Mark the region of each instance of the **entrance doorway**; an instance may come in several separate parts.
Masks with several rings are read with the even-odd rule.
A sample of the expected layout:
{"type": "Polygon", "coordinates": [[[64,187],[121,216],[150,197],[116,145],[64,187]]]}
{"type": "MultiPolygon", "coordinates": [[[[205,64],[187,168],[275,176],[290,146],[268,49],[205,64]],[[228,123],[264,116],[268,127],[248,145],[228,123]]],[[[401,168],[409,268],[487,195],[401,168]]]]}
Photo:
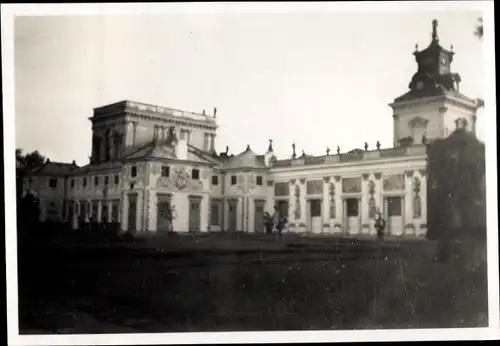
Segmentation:
{"type": "Polygon", "coordinates": [[[402,204],[403,200],[402,197],[396,196],[398,197],[386,197],[387,222],[388,234],[393,235],[401,235],[403,228],[402,204]]]}
{"type": "Polygon", "coordinates": [[[282,218],[288,218],[288,207],[289,205],[288,200],[278,200],[276,203],[277,208],[280,216],[282,218]]]}
{"type": "Polygon", "coordinates": [[[201,197],[196,196],[192,196],[190,197],[189,198],[189,231],[192,232],[199,232],[200,230],[201,218],[201,197]]]}
{"type": "Polygon", "coordinates": [[[322,201],[319,199],[312,199],[308,201],[309,207],[309,230],[313,233],[321,233],[322,229],[322,212],[321,214],[322,201]]]}
{"type": "Polygon", "coordinates": [[[237,231],[237,200],[228,200],[228,231],[233,231],[231,232],[237,231]]]}
{"type": "Polygon", "coordinates": [[[164,232],[173,231],[171,207],[171,195],[163,195],[157,194],[157,232],[164,232]]]}
{"type": "Polygon", "coordinates": [[[261,200],[255,200],[254,203],[255,208],[254,213],[254,226],[255,232],[264,232],[264,208],[265,202],[261,200]]]}
{"type": "Polygon", "coordinates": [[[129,194],[128,199],[128,225],[127,230],[130,231],[134,231],[136,230],[137,218],[137,194],[129,194]]]}
{"type": "Polygon", "coordinates": [[[347,198],[344,202],[344,207],[346,219],[346,229],[348,234],[358,234],[360,229],[359,214],[360,213],[359,208],[360,200],[357,198],[347,198]]]}

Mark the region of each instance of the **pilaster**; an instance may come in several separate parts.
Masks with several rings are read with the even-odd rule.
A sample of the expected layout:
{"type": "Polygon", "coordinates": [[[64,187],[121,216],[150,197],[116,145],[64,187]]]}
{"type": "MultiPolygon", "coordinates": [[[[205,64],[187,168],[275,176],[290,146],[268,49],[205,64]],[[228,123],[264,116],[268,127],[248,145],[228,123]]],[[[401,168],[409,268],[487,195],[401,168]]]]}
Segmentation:
{"type": "Polygon", "coordinates": [[[360,225],[362,233],[369,233],[369,228],[363,226],[369,225],[369,206],[368,208],[369,202],[369,175],[370,174],[366,173],[362,175],[361,187],[362,191],[360,205],[361,223],[360,225]]]}
{"type": "Polygon", "coordinates": [[[322,212],[322,227],[327,224],[329,225],[330,223],[330,197],[329,184],[331,179],[329,176],[325,176],[324,178],[323,176],[323,191],[322,212]]]}
{"type": "Polygon", "coordinates": [[[306,192],[307,194],[306,187],[306,179],[302,177],[299,181],[300,194],[300,198],[301,214],[299,220],[299,224],[305,224],[307,229],[307,215],[309,214],[307,209],[307,205],[306,192]]]}
{"type": "Polygon", "coordinates": [[[413,234],[413,230],[409,229],[413,223],[413,181],[414,171],[405,171],[405,195],[403,203],[404,209],[404,215],[403,234],[406,234],[411,231],[413,234]]]}
{"type": "Polygon", "coordinates": [[[342,192],[341,177],[339,176],[334,176],[335,192],[336,216],[335,218],[334,225],[337,224],[342,225],[339,227],[343,227],[344,219],[343,215],[344,215],[342,196],[342,192]]]}

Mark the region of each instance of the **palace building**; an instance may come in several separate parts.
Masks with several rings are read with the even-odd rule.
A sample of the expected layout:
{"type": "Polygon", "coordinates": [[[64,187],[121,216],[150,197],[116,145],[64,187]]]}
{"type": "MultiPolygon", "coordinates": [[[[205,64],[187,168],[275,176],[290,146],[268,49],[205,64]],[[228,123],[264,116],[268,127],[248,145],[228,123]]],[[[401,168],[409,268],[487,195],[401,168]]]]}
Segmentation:
{"type": "Polygon", "coordinates": [[[408,91],[389,105],[393,111],[393,147],[368,150],[368,146],[346,152],[328,153],[322,156],[296,155],[294,144],[291,158],[279,159],[275,156],[271,140],[266,153],[255,153],[249,146],[241,154],[215,153],[216,126],[216,108],[211,115],[201,114],[129,101],[124,101],[96,108],[90,120],[92,124],[92,151],[89,164],[79,167],[74,164],[48,163],[33,172],[24,182],[25,188],[39,195],[42,220],[53,219],[68,222],[75,228],[92,218],[100,222],[119,222],[123,231],[158,232],[169,230],[170,212],[173,216],[173,229],[178,232],[238,231],[264,232],[263,218],[265,211],[273,212],[274,205],[288,218],[288,229],[293,232],[302,232],[357,235],[375,235],[374,214],[379,209],[386,217],[388,234],[415,237],[425,236],[427,231],[427,158],[426,145],[436,139],[446,138],[458,127],[475,133],[476,113],[481,104],[459,92],[460,76],[449,69],[455,53],[440,46],[437,34],[437,22],[433,21],[432,42],[427,48],[414,53],[418,69],[411,79],[408,91]]]}

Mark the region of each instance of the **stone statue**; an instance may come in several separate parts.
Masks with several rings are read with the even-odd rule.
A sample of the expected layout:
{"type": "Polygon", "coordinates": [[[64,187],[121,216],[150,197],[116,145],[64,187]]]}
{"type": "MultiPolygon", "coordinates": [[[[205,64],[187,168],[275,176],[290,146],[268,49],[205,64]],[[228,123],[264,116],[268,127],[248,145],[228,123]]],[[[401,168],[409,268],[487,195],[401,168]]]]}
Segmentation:
{"type": "Polygon", "coordinates": [[[425,134],[423,135],[422,136],[422,144],[426,144],[427,143],[427,139],[425,134]]]}
{"type": "Polygon", "coordinates": [[[271,139],[269,139],[269,143],[268,152],[273,152],[273,148],[272,144],[273,140],[271,139]]]}
{"type": "Polygon", "coordinates": [[[217,113],[217,109],[218,108],[214,107],[213,115],[215,119],[217,113]]]}
{"type": "Polygon", "coordinates": [[[340,155],[340,148],[341,147],[337,146],[337,154],[340,155]]]}
{"type": "Polygon", "coordinates": [[[305,157],[306,155],[304,150],[302,150],[302,157],[305,157]]]}
{"type": "Polygon", "coordinates": [[[364,147],[365,151],[368,151],[368,147],[369,147],[367,142],[366,141],[364,147]]]}
{"type": "Polygon", "coordinates": [[[378,140],[376,144],[377,150],[380,150],[381,144],[378,140]]]}
{"type": "Polygon", "coordinates": [[[292,154],[292,158],[296,158],[296,146],[294,142],[292,145],[293,152],[292,154]]]}
{"type": "Polygon", "coordinates": [[[226,153],[225,151],[226,155],[229,153],[229,148],[226,144],[226,153]]]}
{"type": "Polygon", "coordinates": [[[168,129],[168,136],[166,142],[167,145],[174,145],[178,142],[177,137],[175,133],[175,128],[174,126],[170,126],[168,129]]]}
{"type": "Polygon", "coordinates": [[[206,115],[205,108],[204,110],[203,108],[202,115],[206,115]]]}
{"type": "Polygon", "coordinates": [[[330,154],[330,149],[328,146],[326,149],[327,156],[331,155],[330,154]]]}

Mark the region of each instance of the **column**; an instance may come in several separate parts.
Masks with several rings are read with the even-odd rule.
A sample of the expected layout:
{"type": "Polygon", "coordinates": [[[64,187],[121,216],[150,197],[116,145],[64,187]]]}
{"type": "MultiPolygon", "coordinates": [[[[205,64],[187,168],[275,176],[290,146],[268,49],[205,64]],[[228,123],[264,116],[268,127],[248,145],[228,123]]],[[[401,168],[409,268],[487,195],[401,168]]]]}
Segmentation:
{"type": "Polygon", "coordinates": [[[366,173],[362,175],[362,194],[360,203],[361,229],[361,233],[366,234],[370,234],[369,222],[370,224],[369,213],[369,175],[370,174],[366,173]]]}
{"type": "Polygon", "coordinates": [[[414,234],[414,229],[411,229],[411,225],[413,225],[413,171],[405,171],[404,177],[405,181],[405,194],[403,204],[404,208],[403,231],[403,235],[408,233],[414,234]]]}
{"type": "Polygon", "coordinates": [[[421,207],[422,205],[421,225],[420,223],[419,228],[417,231],[417,235],[425,236],[427,232],[427,173],[425,169],[424,169],[419,170],[419,171],[421,183],[420,187],[421,207]]]}
{"type": "Polygon", "coordinates": [[[297,220],[295,216],[296,214],[296,208],[297,204],[296,201],[297,197],[295,196],[296,192],[297,180],[295,179],[291,179],[289,183],[289,223],[294,223],[296,227],[297,226],[298,218],[297,220]]]}
{"type": "Polygon", "coordinates": [[[99,200],[97,202],[97,211],[96,220],[97,222],[101,222],[102,218],[102,202],[103,201],[99,200]]]}
{"type": "Polygon", "coordinates": [[[128,231],[128,227],[127,223],[128,219],[128,195],[124,192],[126,191],[122,191],[120,210],[120,217],[121,229],[124,231],[128,231]]]}
{"type": "Polygon", "coordinates": [[[322,212],[322,222],[323,232],[330,232],[330,228],[331,226],[330,223],[330,196],[329,189],[330,177],[326,176],[322,178],[324,182],[323,185],[323,191],[322,212]],[[324,225],[330,225],[329,227],[324,225]]]}
{"type": "Polygon", "coordinates": [[[266,211],[267,211],[272,214],[275,211],[273,210],[274,204],[274,181],[270,180],[268,180],[267,183],[267,188],[266,193],[267,191],[266,198],[266,211]]]}
{"type": "Polygon", "coordinates": [[[299,200],[301,208],[301,214],[299,220],[299,224],[303,224],[303,226],[301,227],[305,227],[307,231],[308,224],[307,221],[308,211],[307,207],[306,190],[306,180],[305,178],[301,178],[299,182],[300,182],[299,189],[300,187],[300,200],[299,200]]]}
{"type": "Polygon", "coordinates": [[[215,151],[215,134],[211,134],[210,147],[210,149],[212,152],[215,151]]]}
{"type": "Polygon", "coordinates": [[[341,229],[338,231],[341,231],[343,226],[343,217],[344,213],[342,196],[342,192],[341,177],[339,176],[334,176],[335,191],[336,217],[335,216],[334,227],[337,223],[341,229]]]}

